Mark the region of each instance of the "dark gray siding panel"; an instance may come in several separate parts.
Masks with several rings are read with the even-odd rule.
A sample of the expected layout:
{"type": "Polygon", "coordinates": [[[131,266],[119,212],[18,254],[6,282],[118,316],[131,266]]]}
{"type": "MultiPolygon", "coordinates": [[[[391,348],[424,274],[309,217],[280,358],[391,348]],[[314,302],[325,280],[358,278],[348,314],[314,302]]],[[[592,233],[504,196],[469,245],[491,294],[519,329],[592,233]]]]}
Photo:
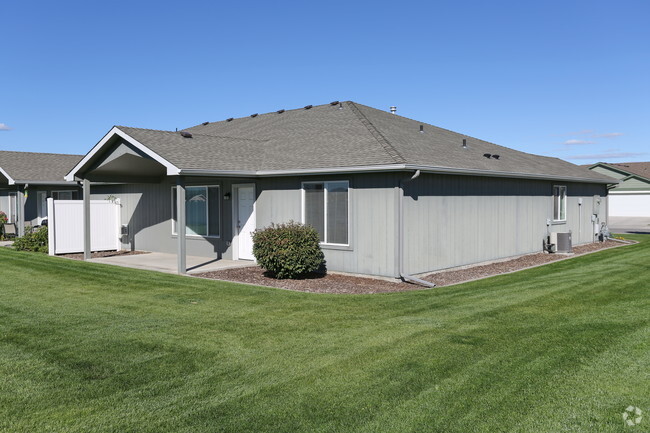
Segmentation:
{"type": "Polygon", "coordinates": [[[350,226],[349,237],[350,243],[348,247],[334,247],[322,246],[327,262],[327,269],[335,271],[395,277],[395,220],[396,194],[395,187],[397,178],[395,174],[367,174],[365,175],[347,175],[308,177],[265,178],[258,181],[259,186],[257,208],[257,227],[262,228],[274,223],[287,222],[291,220],[302,222],[302,181],[348,180],[350,185],[349,198],[350,226]]]}
{"type": "MultiPolygon", "coordinates": [[[[541,251],[542,241],[548,231],[562,232],[569,231],[573,233],[574,245],[592,241],[593,227],[591,221],[591,213],[594,195],[607,196],[605,185],[570,183],[560,183],[567,186],[567,219],[565,223],[547,225],[547,220],[552,220],[552,188],[555,182],[546,181],[483,177],[423,174],[405,187],[405,272],[416,274],[541,251]],[[582,219],[578,200],[582,198],[582,219]]],[[[606,213],[601,212],[601,221],[605,218],[606,213]]]]}

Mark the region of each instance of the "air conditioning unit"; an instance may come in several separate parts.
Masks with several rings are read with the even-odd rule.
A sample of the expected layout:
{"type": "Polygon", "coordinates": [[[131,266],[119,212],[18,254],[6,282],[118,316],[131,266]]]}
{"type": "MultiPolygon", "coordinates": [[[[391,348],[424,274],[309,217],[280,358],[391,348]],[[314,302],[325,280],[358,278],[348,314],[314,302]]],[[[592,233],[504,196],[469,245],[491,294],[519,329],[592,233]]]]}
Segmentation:
{"type": "Polygon", "coordinates": [[[557,253],[572,253],[572,241],[571,232],[560,232],[558,233],[550,233],[550,239],[551,243],[555,245],[557,253]]]}

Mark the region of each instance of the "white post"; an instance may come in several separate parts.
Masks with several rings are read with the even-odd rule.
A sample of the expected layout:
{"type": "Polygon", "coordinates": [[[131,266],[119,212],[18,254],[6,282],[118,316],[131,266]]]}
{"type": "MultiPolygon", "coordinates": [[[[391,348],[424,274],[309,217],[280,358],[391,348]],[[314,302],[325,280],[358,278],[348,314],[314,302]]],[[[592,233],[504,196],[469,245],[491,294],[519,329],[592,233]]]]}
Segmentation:
{"type": "Polygon", "coordinates": [[[48,226],[48,253],[51,257],[55,255],[55,222],[54,201],[51,197],[47,199],[47,204],[48,226]]]}
{"type": "Polygon", "coordinates": [[[119,198],[115,200],[116,222],[117,222],[116,227],[117,232],[116,235],[116,251],[120,251],[122,249],[121,246],[121,202],[119,198]]]}
{"type": "Polygon", "coordinates": [[[83,219],[84,241],[84,260],[89,260],[91,257],[91,232],[90,209],[90,183],[87,179],[83,179],[83,219]]]}
{"type": "Polygon", "coordinates": [[[182,176],[178,176],[177,179],[176,195],[177,201],[177,221],[176,225],[177,237],[177,256],[178,274],[185,274],[187,270],[186,261],[186,208],[185,197],[186,199],[184,180],[182,176]]]}

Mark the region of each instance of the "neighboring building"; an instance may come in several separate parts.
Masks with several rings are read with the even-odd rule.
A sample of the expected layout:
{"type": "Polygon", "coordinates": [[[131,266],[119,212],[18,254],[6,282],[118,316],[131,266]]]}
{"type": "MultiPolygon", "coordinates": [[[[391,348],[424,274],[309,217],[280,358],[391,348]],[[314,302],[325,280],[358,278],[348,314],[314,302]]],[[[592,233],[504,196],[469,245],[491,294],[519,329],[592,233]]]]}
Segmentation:
{"type": "Polygon", "coordinates": [[[590,170],[618,179],[620,183],[610,186],[609,193],[609,217],[645,217],[650,218],[650,162],[606,163],[600,162],[596,164],[588,166],[590,170]]]}
{"type": "Polygon", "coordinates": [[[75,182],[65,181],[64,177],[69,171],[83,156],[73,155],[9,151],[0,151],[0,210],[8,216],[9,222],[17,225],[19,235],[23,235],[25,225],[32,226],[40,225],[47,216],[47,198],[52,197],[56,199],[80,199],[80,189],[75,182]]]}
{"type": "Polygon", "coordinates": [[[179,253],[179,272],[185,272],[184,255],[253,260],[251,234],[256,229],[290,220],[301,221],[318,229],[329,270],[394,277],[427,272],[540,251],[548,232],[572,232],[574,245],[594,241],[594,225],[604,220],[608,184],[616,180],[556,158],[531,155],[352,102],[335,103],[202,124],[177,132],[114,126],[65,178],[93,184],[87,198],[119,197],[122,208],[122,223],[129,228],[123,240],[123,247],[160,252],[179,253]],[[177,216],[186,216],[186,232],[177,229],[177,216]],[[100,183],[126,183],[101,187],[100,183]]]}

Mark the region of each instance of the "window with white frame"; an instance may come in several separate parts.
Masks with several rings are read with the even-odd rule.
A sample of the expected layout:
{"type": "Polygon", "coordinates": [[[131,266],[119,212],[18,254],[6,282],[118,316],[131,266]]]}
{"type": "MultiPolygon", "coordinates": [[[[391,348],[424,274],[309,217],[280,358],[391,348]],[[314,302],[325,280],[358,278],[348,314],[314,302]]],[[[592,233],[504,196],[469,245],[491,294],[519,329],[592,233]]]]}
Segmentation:
{"type": "MultiPolygon", "coordinates": [[[[187,186],[185,189],[186,221],[186,235],[191,236],[220,237],[220,186],[187,186]]],[[[177,235],[177,198],[176,187],[172,187],[172,234],[177,235]]]]}
{"type": "Polygon", "coordinates": [[[343,245],[349,245],[349,181],[329,181],[325,182],[303,182],[303,223],[314,227],[319,233],[321,242],[326,244],[343,245]]]}
{"type": "Polygon", "coordinates": [[[567,187],[560,185],[555,185],[553,188],[553,217],[554,221],[566,221],[566,214],[567,192],[567,187]]]}
{"type": "Polygon", "coordinates": [[[60,191],[52,191],[52,198],[55,200],[76,200],[78,196],[77,191],[71,190],[64,190],[60,191]]]}

